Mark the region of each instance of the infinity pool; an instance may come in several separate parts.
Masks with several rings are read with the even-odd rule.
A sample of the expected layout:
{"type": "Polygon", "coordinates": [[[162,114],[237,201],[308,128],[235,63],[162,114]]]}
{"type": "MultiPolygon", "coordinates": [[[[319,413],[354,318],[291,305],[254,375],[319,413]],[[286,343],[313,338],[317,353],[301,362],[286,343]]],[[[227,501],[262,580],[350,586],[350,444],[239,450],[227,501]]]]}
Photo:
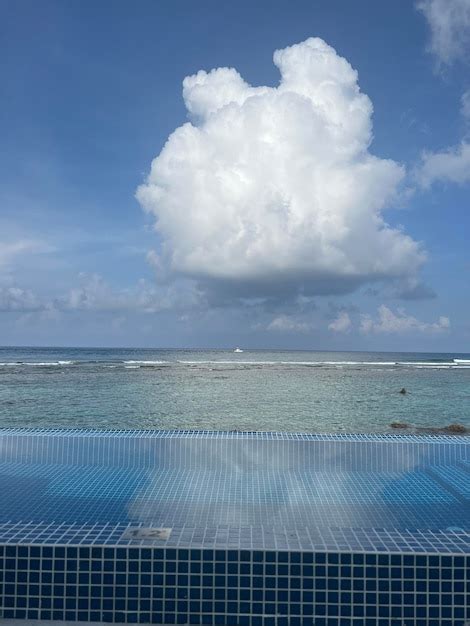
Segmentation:
{"type": "Polygon", "coordinates": [[[413,609],[404,625],[432,624],[434,601],[437,626],[466,619],[467,589],[445,598],[441,580],[437,598],[429,598],[432,570],[442,571],[447,557],[451,575],[470,575],[470,445],[467,438],[436,436],[309,435],[278,433],[239,433],[140,431],[19,430],[0,430],[0,546],[6,578],[3,617],[178,623],[276,625],[285,616],[289,624],[319,624],[392,624],[413,609]],[[83,597],[66,585],[68,554],[76,586],[81,581],[77,549],[84,552],[88,585],[93,571],[100,573],[95,601],[90,586],[83,597]],[[126,572],[132,561],[149,562],[145,596],[140,583],[129,597],[129,578],[117,585],[118,561],[126,572]],[[419,579],[426,580],[426,598],[405,594],[404,580],[414,578],[419,564],[419,579]],[[48,570],[52,584],[31,589],[29,575],[36,566],[39,575],[48,570]],[[354,600],[354,559],[361,563],[356,573],[364,589],[354,600]],[[207,597],[203,607],[203,588],[221,589],[219,600],[207,597]],[[371,593],[390,595],[366,600],[366,581],[375,580],[371,593]],[[348,581],[349,602],[342,602],[339,589],[343,579],[348,581]],[[282,587],[300,594],[298,602],[286,602],[282,587]],[[249,600],[243,601],[243,572],[250,578],[249,600]],[[113,575],[109,599],[104,593],[105,572],[113,575]],[[341,615],[342,605],[355,606],[359,615],[341,615]],[[52,586],[56,561],[63,583],[52,586]],[[125,602],[116,604],[115,586],[121,587],[125,602]],[[163,563],[157,579],[152,563],[163,563]],[[407,558],[415,574],[404,573],[407,558]],[[187,590],[178,606],[178,588],[187,590]],[[392,584],[395,579],[396,595],[392,603],[392,584]],[[17,573],[28,572],[23,584],[17,573]],[[277,589],[269,602],[268,590],[277,589]]]}

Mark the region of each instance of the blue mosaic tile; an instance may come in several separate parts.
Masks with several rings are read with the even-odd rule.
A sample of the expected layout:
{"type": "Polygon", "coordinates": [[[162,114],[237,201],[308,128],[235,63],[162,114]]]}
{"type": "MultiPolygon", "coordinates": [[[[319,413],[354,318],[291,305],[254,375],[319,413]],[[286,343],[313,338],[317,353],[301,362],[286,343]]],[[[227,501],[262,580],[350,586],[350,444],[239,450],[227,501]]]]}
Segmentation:
{"type": "Polygon", "coordinates": [[[0,618],[125,622],[130,623],[284,626],[463,626],[470,617],[470,523],[469,506],[470,448],[467,438],[352,435],[292,435],[281,433],[216,433],[121,431],[0,430],[0,485],[2,496],[0,515],[0,618]]]}
{"type": "Polygon", "coordinates": [[[133,540],[126,532],[129,528],[161,527],[172,529],[168,545],[215,545],[223,547],[293,549],[359,549],[461,552],[468,549],[469,532],[468,439],[445,436],[310,435],[278,433],[203,433],[158,431],[78,431],[7,429],[0,432],[2,447],[0,462],[0,487],[5,503],[0,512],[0,540],[63,543],[127,543],[143,539],[137,531],[133,540]]]}
{"type": "Polygon", "coordinates": [[[10,546],[3,553],[4,590],[1,617],[10,618],[89,620],[140,623],[250,624],[277,625],[282,618],[286,624],[368,624],[401,624],[417,626],[428,626],[434,618],[442,626],[463,624],[470,616],[468,600],[470,571],[470,557],[433,555],[345,554],[260,551],[208,551],[141,548],[97,548],[10,546]],[[193,582],[187,572],[202,572],[207,570],[193,582]],[[114,571],[109,575],[106,565],[114,562],[114,571]],[[230,567],[238,574],[228,575],[230,567]]]}

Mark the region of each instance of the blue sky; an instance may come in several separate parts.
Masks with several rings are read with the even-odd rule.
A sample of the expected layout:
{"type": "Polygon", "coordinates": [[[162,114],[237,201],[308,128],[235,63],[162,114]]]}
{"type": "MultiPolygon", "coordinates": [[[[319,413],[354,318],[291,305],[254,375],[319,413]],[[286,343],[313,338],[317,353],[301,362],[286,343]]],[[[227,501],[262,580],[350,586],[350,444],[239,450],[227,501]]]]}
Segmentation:
{"type": "Polygon", "coordinates": [[[44,2],[3,0],[0,7],[1,136],[0,167],[0,345],[81,345],[175,347],[243,347],[327,349],[470,351],[469,290],[470,90],[468,67],[470,48],[470,0],[375,1],[217,2],[44,2]]]}

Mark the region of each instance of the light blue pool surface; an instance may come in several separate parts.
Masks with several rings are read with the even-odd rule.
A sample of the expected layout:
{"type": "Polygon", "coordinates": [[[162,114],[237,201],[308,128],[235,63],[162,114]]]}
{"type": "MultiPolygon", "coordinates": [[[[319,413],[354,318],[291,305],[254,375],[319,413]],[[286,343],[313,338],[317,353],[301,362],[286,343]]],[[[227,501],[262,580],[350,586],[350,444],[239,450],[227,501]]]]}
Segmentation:
{"type": "Polygon", "coordinates": [[[313,550],[355,550],[470,553],[470,438],[439,436],[323,435],[170,431],[121,431],[5,429],[0,432],[0,543],[127,544],[157,543],[167,546],[313,550]],[[168,528],[166,539],[134,538],[128,530],[168,528]]]}

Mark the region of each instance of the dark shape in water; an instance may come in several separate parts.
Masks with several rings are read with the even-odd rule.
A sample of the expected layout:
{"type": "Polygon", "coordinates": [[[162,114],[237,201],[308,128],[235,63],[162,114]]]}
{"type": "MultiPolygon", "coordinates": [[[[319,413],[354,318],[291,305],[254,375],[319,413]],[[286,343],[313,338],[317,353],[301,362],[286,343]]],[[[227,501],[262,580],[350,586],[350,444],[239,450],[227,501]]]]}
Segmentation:
{"type": "Polygon", "coordinates": [[[455,433],[467,433],[468,429],[464,426],[462,424],[454,423],[447,426],[442,429],[444,432],[455,433]]]}
{"type": "Polygon", "coordinates": [[[399,393],[403,395],[405,395],[407,392],[405,388],[402,388],[399,393]]]}
{"type": "Polygon", "coordinates": [[[456,423],[441,427],[420,427],[416,428],[416,433],[429,434],[453,434],[457,435],[462,434],[468,434],[470,431],[466,426],[456,423]]]}
{"type": "Polygon", "coordinates": [[[405,429],[409,427],[410,426],[406,423],[400,422],[396,421],[398,422],[392,422],[390,425],[391,428],[398,429],[405,429]]]}

